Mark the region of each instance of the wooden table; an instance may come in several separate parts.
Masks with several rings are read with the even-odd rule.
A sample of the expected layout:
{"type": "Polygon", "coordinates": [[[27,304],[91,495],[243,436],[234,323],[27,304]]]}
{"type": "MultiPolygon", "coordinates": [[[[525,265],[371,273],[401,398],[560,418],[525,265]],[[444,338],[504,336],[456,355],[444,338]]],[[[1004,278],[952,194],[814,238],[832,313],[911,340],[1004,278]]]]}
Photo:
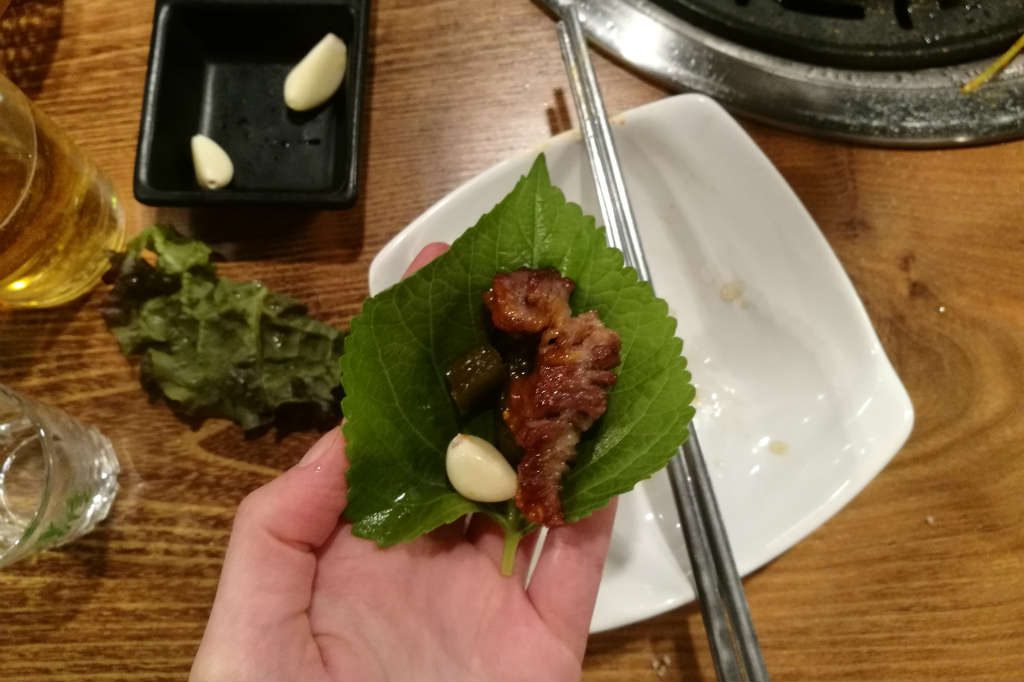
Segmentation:
{"type": "MultiPolygon", "coordinates": [[[[747,128],[806,203],[854,282],[918,410],[909,444],[868,488],[823,528],[747,581],[748,596],[774,680],[1020,680],[1024,672],[1024,153],[1024,142],[955,151],[910,152],[861,148],[807,138],[752,124],[747,128]]],[[[309,303],[315,315],[344,326],[365,297],[367,264],[387,240],[425,208],[474,174],[549,135],[549,114],[564,79],[551,19],[528,1],[382,0],[374,4],[366,182],[357,208],[341,213],[168,212],[144,208],[131,200],[131,179],[153,4],[139,0],[28,0],[34,19],[18,28],[39,36],[30,49],[0,51],[11,74],[110,174],[125,200],[132,231],[159,218],[198,225],[233,258],[222,270],[236,278],[258,278],[309,303]]],[[[210,608],[235,505],[246,493],[295,461],[314,438],[307,434],[247,441],[233,425],[210,421],[194,432],[141,392],[133,364],[121,357],[97,314],[99,292],[80,304],[48,311],[0,313],[0,381],[70,411],[108,432],[123,459],[122,490],[109,521],[90,537],[0,572],[0,680],[183,680],[210,608]]],[[[713,680],[698,611],[693,606],[592,638],[585,665],[585,680],[658,680],[655,661],[668,661],[662,680],[713,680]]],[[[619,111],[667,94],[613,63],[596,60],[610,110],[619,111]]]]}

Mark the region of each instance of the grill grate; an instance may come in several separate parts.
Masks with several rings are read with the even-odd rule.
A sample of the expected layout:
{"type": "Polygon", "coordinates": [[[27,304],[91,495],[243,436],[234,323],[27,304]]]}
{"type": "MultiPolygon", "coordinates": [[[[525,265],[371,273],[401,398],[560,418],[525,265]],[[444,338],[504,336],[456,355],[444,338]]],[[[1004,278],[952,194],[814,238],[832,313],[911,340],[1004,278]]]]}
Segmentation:
{"type": "Polygon", "coordinates": [[[792,59],[835,67],[877,70],[904,70],[951,65],[993,56],[1004,50],[1024,32],[1024,0],[654,0],[657,4],[685,20],[721,36],[755,49],[792,59]]]}

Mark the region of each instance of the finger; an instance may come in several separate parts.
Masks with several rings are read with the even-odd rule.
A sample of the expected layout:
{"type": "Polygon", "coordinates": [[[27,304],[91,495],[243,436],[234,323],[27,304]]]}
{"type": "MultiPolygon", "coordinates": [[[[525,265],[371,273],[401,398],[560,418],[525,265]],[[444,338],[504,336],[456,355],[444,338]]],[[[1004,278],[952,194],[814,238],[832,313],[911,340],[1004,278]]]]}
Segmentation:
{"type": "Polygon", "coordinates": [[[296,466],[247,496],[239,506],[226,557],[217,599],[227,605],[248,610],[261,609],[273,614],[282,613],[285,606],[305,609],[315,567],[313,551],[325,541],[336,526],[346,501],[344,472],[347,466],[340,428],[336,428],[319,440],[296,466]],[[260,600],[252,599],[253,594],[261,594],[260,600]]]}
{"type": "MultiPolygon", "coordinates": [[[[485,514],[475,514],[466,532],[466,538],[473,544],[494,563],[496,569],[500,570],[504,550],[505,532],[503,528],[492,519],[485,514]]],[[[532,555],[537,536],[535,532],[519,540],[514,566],[513,577],[521,584],[525,582],[525,578],[532,555]]]]}
{"type": "Polygon", "coordinates": [[[554,634],[564,641],[571,650],[582,657],[584,652],[591,618],[610,540],[616,505],[615,499],[609,505],[575,524],[551,529],[529,585],[528,594],[538,613],[554,634]]]}
{"type": "Polygon", "coordinates": [[[447,251],[449,247],[448,244],[441,242],[434,242],[425,246],[414,258],[403,275],[403,279],[411,275],[447,251]]]}
{"type": "Polygon", "coordinates": [[[309,606],[316,567],[315,549],[327,540],[337,525],[346,502],[345,470],[347,466],[341,430],[336,428],[319,440],[296,466],[247,496],[238,508],[209,624],[196,660],[198,666],[205,660],[222,661],[226,652],[244,656],[251,654],[254,643],[280,632],[289,622],[302,620],[309,606]]]}

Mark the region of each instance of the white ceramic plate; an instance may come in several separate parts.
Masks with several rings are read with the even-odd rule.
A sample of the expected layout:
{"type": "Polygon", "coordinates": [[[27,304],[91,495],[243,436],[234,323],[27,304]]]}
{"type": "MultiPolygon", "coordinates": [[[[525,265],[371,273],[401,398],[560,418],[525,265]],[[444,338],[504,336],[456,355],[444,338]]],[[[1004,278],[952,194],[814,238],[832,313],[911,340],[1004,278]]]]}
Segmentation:
{"type": "MultiPolygon", "coordinates": [[[[822,524],[859,492],[899,450],[912,429],[913,409],[848,278],[815,223],[777,171],[735,121],[713,101],[698,95],[681,95],[640,107],[614,119],[613,131],[657,292],[670,303],[698,391],[696,421],[739,568],[745,575],[774,558],[822,524]]],[[[591,630],[600,631],[648,618],[694,599],[694,589],[667,477],[662,472],[622,498],[591,630]]],[[[452,241],[509,192],[540,150],[546,153],[553,182],[590,214],[600,215],[587,160],[577,133],[569,132],[486,171],[438,202],[399,234],[375,258],[368,273],[372,294],[394,284],[419,248],[432,241],[452,241]]]]}

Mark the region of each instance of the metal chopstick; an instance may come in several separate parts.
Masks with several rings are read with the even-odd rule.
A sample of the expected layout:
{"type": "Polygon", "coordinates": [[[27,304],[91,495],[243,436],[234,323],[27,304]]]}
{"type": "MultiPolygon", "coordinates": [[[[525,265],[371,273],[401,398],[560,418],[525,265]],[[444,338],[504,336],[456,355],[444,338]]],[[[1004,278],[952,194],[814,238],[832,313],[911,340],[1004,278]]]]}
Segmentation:
{"type": "MultiPolygon", "coordinates": [[[[696,430],[691,422],[689,439],[669,463],[668,471],[701,602],[701,607],[718,678],[727,681],[748,679],[754,682],[768,682],[769,678],[701,449],[696,430]]],[[[590,159],[609,244],[622,250],[626,264],[635,268],[640,278],[650,282],[650,275],[628,197],[597,82],[574,3],[562,2],[558,32],[563,58],[572,88],[586,148],[590,159]]]]}

